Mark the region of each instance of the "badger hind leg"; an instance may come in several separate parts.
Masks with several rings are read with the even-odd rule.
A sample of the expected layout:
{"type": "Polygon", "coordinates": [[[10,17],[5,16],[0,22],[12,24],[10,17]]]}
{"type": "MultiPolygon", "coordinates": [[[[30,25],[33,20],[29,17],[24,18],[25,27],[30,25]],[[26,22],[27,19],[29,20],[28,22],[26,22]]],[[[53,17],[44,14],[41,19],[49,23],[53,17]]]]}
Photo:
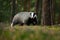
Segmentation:
{"type": "Polygon", "coordinates": [[[14,21],[11,23],[11,27],[15,26],[16,25],[20,23],[18,21],[14,21]]]}
{"type": "Polygon", "coordinates": [[[13,23],[11,23],[11,27],[13,27],[13,23]]]}

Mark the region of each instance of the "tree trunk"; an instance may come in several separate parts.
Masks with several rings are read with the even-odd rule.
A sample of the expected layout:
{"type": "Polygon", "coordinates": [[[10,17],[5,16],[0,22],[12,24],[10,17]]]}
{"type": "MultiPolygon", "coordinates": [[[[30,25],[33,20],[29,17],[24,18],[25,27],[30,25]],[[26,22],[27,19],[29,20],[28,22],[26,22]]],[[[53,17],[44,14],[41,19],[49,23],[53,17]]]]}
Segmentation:
{"type": "Polygon", "coordinates": [[[27,0],[24,0],[23,5],[24,3],[24,10],[22,11],[27,11],[27,0]]]}
{"type": "Polygon", "coordinates": [[[17,0],[11,0],[11,20],[12,20],[14,16],[17,12],[17,0]]]}
{"type": "Polygon", "coordinates": [[[58,16],[57,24],[60,24],[60,12],[58,16]]]}
{"type": "Polygon", "coordinates": [[[55,0],[50,0],[50,7],[51,19],[51,25],[54,25],[55,23],[55,0]]]}
{"type": "Polygon", "coordinates": [[[46,25],[47,21],[46,18],[47,20],[46,16],[49,17],[47,16],[48,8],[48,0],[43,0],[42,3],[42,16],[41,21],[41,25],[46,25]]]}
{"type": "Polygon", "coordinates": [[[24,0],[24,11],[30,11],[31,4],[30,6],[30,4],[31,0],[24,0]]]}
{"type": "Polygon", "coordinates": [[[35,14],[36,12],[38,16],[39,6],[39,0],[36,0],[35,3],[35,14]]]}
{"type": "Polygon", "coordinates": [[[27,10],[29,13],[31,6],[31,0],[27,0],[27,10]]]}
{"type": "Polygon", "coordinates": [[[41,24],[44,25],[50,25],[50,26],[54,24],[54,1],[56,0],[52,1],[54,0],[43,0],[42,5],[42,15],[41,24]]]}
{"type": "Polygon", "coordinates": [[[41,21],[41,17],[42,5],[42,0],[35,0],[35,13],[37,14],[38,18],[38,23],[40,26],[41,21]]]}

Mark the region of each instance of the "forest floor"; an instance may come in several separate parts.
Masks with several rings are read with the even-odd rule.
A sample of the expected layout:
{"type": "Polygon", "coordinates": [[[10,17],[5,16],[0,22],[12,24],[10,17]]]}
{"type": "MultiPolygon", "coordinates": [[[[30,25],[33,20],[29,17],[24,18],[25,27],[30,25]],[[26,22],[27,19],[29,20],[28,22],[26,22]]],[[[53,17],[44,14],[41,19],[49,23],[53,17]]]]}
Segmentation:
{"type": "Polygon", "coordinates": [[[7,27],[3,27],[5,28],[0,29],[0,40],[60,40],[60,27],[56,26],[28,26],[24,25],[26,26],[14,26],[13,28],[7,27]]]}

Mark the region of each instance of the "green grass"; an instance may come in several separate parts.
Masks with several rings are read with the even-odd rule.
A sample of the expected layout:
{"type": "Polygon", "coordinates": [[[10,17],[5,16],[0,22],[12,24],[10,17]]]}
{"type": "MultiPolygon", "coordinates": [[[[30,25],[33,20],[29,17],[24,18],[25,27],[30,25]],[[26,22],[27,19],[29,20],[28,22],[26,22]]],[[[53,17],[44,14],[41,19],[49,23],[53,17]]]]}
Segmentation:
{"type": "Polygon", "coordinates": [[[55,26],[49,27],[51,26],[44,26],[46,27],[40,26],[15,26],[14,28],[10,28],[10,27],[3,29],[5,30],[0,29],[0,40],[60,40],[60,27],[55,26]]]}

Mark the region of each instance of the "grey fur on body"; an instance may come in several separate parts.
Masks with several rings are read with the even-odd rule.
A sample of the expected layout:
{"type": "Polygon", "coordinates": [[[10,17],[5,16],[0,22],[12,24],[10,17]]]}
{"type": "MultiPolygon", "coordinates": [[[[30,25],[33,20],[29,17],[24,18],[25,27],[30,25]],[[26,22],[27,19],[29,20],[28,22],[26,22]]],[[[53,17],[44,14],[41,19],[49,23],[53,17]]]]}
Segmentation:
{"type": "MultiPolygon", "coordinates": [[[[21,24],[22,23],[26,24],[26,22],[27,22],[29,18],[33,18],[33,13],[35,12],[20,12],[16,14],[13,18],[11,25],[11,27],[15,24],[13,23],[19,22],[21,24]],[[30,15],[30,13],[31,13],[31,14],[30,15]]],[[[35,14],[35,16],[36,16],[36,15],[35,14]]]]}

